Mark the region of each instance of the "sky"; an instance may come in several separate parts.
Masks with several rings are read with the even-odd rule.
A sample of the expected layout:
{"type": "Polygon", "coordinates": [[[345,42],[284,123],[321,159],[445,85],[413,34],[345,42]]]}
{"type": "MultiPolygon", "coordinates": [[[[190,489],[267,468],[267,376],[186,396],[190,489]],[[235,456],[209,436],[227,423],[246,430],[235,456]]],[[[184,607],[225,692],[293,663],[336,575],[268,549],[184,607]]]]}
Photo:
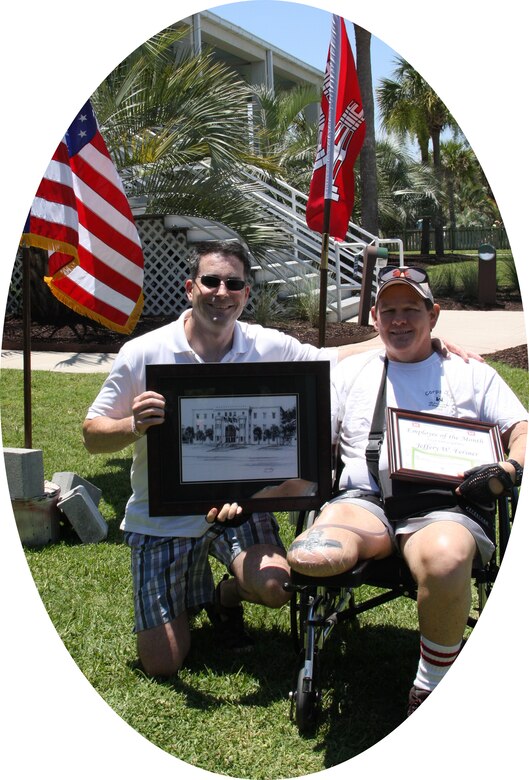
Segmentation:
{"type": "MultiPolygon", "coordinates": [[[[23,3],[5,3],[0,10],[3,121],[0,126],[3,153],[0,199],[4,272],[1,278],[4,301],[24,219],[54,148],[78,109],[112,69],[144,40],[186,15],[208,8],[203,0],[112,0],[96,0],[76,6],[72,25],[72,0],[27,0],[23,3]]],[[[205,776],[142,739],[95,693],[62,644],[37,593],[12,518],[4,470],[0,469],[2,512],[0,555],[0,606],[5,637],[0,644],[0,664],[5,673],[2,682],[3,721],[0,772],[8,776],[90,780],[95,776],[139,779],[155,773],[204,780],[205,776]]],[[[524,4],[516,0],[469,2],[443,0],[439,15],[423,0],[318,0],[317,6],[355,20],[405,57],[438,92],[460,124],[481,162],[497,198],[510,237],[524,296],[529,292],[526,243],[528,158],[523,143],[526,115],[527,29],[524,4]]],[[[404,780],[410,774],[410,758],[434,780],[453,775],[478,774],[482,780],[516,776],[526,760],[527,724],[515,709],[529,696],[529,679],[525,673],[529,626],[522,616],[529,531],[527,499],[522,493],[508,551],[488,605],[462,654],[433,698],[384,740],[351,760],[324,773],[321,780],[351,778],[351,773],[404,780]],[[487,718],[488,741],[484,741],[483,717],[487,718]]],[[[318,22],[321,41],[305,45],[314,28],[300,25],[289,31],[293,46],[296,38],[324,64],[331,24],[318,22]]],[[[262,22],[259,37],[272,41],[262,22]]],[[[288,51],[289,39],[278,45],[288,51]]]]}
{"type": "MultiPolygon", "coordinates": [[[[241,2],[212,7],[211,12],[237,25],[310,65],[324,71],[331,32],[331,13],[322,9],[307,5],[279,0],[252,0],[252,2],[241,2]]],[[[393,61],[397,53],[374,35],[371,42],[373,78],[374,83],[382,77],[390,77],[393,70],[393,61]]],[[[355,48],[353,17],[345,17],[349,40],[354,52],[355,48]]]]}
{"type": "MultiPolygon", "coordinates": [[[[238,26],[323,72],[325,67],[331,34],[332,13],[313,6],[279,0],[251,0],[251,2],[239,2],[212,7],[208,10],[238,26]]],[[[391,78],[394,70],[394,61],[398,53],[372,34],[371,47],[371,59],[373,83],[375,87],[381,78],[391,78]]],[[[354,19],[345,15],[347,33],[354,55],[355,51],[354,19]]],[[[379,118],[375,101],[375,122],[377,132],[379,128],[379,118]]]]}

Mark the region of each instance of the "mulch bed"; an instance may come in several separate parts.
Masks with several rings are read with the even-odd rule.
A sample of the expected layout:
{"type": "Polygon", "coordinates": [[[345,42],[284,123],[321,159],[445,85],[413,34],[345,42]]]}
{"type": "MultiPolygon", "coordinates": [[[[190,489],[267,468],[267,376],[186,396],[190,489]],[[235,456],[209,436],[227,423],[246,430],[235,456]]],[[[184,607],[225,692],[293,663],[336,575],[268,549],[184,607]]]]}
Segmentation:
{"type": "MultiPolygon", "coordinates": [[[[36,351],[85,352],[116,352],[127,341],[171,322],[175,317],[153,317],[145,316],[140,319],[132,335],[128,336],[111,331],[87,320],[59,325],[32,323],[31,332],[31,348],[36,351]]],[[[373,327],[344,322],[342,323],[327,323],[325,337],[325,346],[337,346],[348,343],[356,343],[375,337],[376,333],[373,327]]],[[[319,329],[305,321],[290,321],[275,322],[269,326],[281,330],[297,338],[302,342],[319,345],[319,329]]],[[[22,319],[14,317],[6,317],[2,344],[2,348],[6,350],[23,348],[23,334],[22,319]]]]}

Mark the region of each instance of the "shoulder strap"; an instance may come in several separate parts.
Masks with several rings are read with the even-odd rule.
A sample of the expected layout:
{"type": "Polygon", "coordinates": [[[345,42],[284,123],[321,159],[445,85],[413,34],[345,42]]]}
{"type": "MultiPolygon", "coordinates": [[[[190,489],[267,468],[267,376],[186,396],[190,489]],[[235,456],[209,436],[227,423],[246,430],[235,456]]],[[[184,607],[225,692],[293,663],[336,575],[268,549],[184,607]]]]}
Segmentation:
{"type": "Polygon", "coordinates": [[[381,380],[376,401],[372,422],[365,454],[368,470],[378,486],[379,484],[379,461],[381,448],[386,426],[385,420],[386,402],[386,383],[388,364],[388,359],[385,355],[381,380]]]}

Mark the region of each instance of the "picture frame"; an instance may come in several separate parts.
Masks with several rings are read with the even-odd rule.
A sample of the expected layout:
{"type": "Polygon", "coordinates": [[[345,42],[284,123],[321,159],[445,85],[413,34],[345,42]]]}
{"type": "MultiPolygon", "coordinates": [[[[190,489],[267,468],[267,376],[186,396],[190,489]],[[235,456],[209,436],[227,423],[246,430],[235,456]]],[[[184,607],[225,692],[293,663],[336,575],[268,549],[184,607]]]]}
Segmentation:
{"type": "Polygon", "coordinates": [[[501,461],[504,457],[499,426],[471,419],[456,419],[446,416],[387,407],[386,414],[390,477],[394,479],[455,485],[461,482],[461,474],[474,467],[488,463],[501,461]]]}
{"type": "Polygon", "coordinates": [[[318,509],[331,495],[330,368],[329,361],[307,361],[303,362],[153,365],[146,366],[146,388],[162,394],[166,398],[165,420],[162,425],[150,427],[147,432],[149,505],[150,516],[206,514],[213,507],[221,508],[226,502],[238,502],[246,513],[261,511],[288,511],[318,509]]]}

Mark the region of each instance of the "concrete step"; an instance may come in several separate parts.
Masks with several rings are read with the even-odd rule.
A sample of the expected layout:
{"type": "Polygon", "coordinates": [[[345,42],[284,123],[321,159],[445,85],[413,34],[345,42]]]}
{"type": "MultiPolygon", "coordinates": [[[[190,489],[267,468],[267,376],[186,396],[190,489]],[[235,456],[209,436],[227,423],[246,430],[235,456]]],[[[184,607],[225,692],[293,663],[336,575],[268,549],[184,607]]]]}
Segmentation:
{"type": "Polygon", "coordinates": [[[297,260],[288,260],[280,262],[276,262],[267,263],[266,267],[254,267],[253,273],[256,283],[263,283],[291,276],[299,272],[299,269],[304,267],[304,264],[297,260]]]}
{"type": "MultiPolygon", "coordinates": [[[[360,296],[355,296],[342,300],[341,306],[341,321],[349,320],[358,315],[360,303],[360,296]]],[[[329,304],[328,309],[329,309],[328,320],[330,322],[338,322],[337,307],[336,301],[329,304]]]]}

